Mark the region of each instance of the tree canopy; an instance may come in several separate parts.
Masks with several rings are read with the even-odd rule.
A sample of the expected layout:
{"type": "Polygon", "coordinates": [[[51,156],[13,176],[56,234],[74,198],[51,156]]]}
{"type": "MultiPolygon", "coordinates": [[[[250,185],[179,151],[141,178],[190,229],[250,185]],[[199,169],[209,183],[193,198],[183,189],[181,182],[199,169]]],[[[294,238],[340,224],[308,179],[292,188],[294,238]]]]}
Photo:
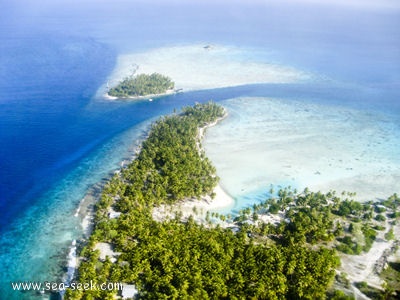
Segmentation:
{"type": "MultiPolygon", "coordinates": [[[[338,240],[350,237],[353,229],[344,230],[342,227],[355,223],[355,218],[363,218],[371,209],[348,200],[343,201],[333,193],[324,194],[305,191],[300,193],[287,189],[279,190],[277,197],[244,209],[235,217],[223,216],[230,226],[220,226],[208,216],[208,224],[197,224],[192,217],[184,221],[179,214],[161,221],[154,220],[152,214],[153,208],[161,204],[171,204],[181,200],[211,193],[218,181],[215,169],[199,147],[198,129],[224,116],[224,109],[213,102],[184,108],[181,114],[164,117],[153,124],[138,156],[131,164],[113,177],[103,190],[102,196],[96,207],[95,228],[88,242],[81,252],[82,259],[78,272],[78,281],[84,283],[91,280],[96,283],[111,282],[122,282],[136,285],[139,292],[138,298],[149,299],[324,299],[340,262],[334,247],[344,244],[338,240]],[[119,255],[115,263],[99,259],[99,252],[93,248],[99,242],[109,243],[119,255]],[[284,218],[277,224],[263,222],[262,215],[269,213],[280,213],[284,218]],[[110,207],[122,214],[113,220],[107,215],[110,207]]],[[[67,290],[66,299],[112,299],[117,291],[77,291],[67,290]]],[[[369,226],[360,223],[359,227],[366,241],[375,233],[369,226]]],[[[396,195],[387,206],[399,200],[396,195]]]]}
{"type": "Polygon", "coordinates": [[[127,77],[120,82],[117,86],[110,89],[107,93],[111,96],[124,98],[125,97],[133,97],[150,95],[155,94],[162,94],[169,90],[174,89],[174,83],[169,77],[162,75],[158,73],[153,73],[149,75],[145,74],[140,74],[135,76],[131,76],[127,77]]]}

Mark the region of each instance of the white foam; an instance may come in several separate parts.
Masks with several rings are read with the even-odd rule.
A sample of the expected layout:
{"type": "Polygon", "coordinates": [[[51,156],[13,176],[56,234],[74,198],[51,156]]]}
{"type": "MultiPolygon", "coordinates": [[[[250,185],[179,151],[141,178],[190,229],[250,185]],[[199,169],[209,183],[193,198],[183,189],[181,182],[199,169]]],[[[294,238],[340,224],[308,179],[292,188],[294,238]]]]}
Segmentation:
{"type": "Polygon", "coordinates": [[[81,199],[83,200],[81,200],[79,205],[78,208],[77,208],[75,213],[74,216],[77,217],[79,216],[79,213],[81,209],[81,206],[84,200],[84,198],[81,199]]]}
{"type": "Polygon", "coordinates": [[[93,216],[91,214],[87,214],[82,220],[81,224],[82,230],[85,236],[89,236],[91,232],[93,223],[93,216]]]}
{"type": "Polygon", "coordinates": [[[73,240],[68,256],[67,272],[67,276],[66,283],[69,284],[74,278],[77,266],[77,258],[76,251],[77,249],[76,244],[76,240],[73,240]]]}

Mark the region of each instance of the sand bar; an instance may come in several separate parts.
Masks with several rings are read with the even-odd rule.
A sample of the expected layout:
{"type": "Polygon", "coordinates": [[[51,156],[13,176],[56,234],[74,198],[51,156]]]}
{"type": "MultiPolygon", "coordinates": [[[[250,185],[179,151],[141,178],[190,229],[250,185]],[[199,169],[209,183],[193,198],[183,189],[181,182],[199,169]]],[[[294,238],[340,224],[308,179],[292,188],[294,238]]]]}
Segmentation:
{"type": "Polygon", "coordinates": [[[267,83],[290,83],[306,81],[310,79],[311,75],[296,69],[273,62],[266,61],[266,58],[255,58],[251,50],[242,48],[217,45],[213,45],[197,44],[199,45],[178,46],[158,48],[139,53],[125,54],[118,56],[115,69],[98,91],[96,96],[101,97],[105,95],[107,90],[107,85],[110,87],[117,85],[122,79],[132,74],[133,70],[137,68],[136,74],[144,73],[149,74],[156,72],[170,77],[175,83],[175,89],[185,91],[228,87],[248,84],[267,83]]]}

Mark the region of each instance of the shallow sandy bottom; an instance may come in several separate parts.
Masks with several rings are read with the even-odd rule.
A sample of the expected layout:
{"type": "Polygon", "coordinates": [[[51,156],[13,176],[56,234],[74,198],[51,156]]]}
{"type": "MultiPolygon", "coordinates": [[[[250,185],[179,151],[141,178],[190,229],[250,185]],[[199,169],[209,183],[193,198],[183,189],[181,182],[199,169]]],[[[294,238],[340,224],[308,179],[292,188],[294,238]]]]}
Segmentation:
{"type": "Polygon", "coordinates": [[[210,46],[198,44],[199,45],[173,46],[153,49],[145,52],[119,55],[116,66],[108,79],[97,92],[97,96],[104,95],[107,89],[107,82],[110,87],[114,86],[124,78],[132,74],[133,70],[138,67],[135,74],[157,72],[170,77],[175,83],[175,88],[185,91],[217,88],[260,83],[292,83],[311,79],[311,75],[294,68],[275,63],[268,59],[268,54],[264,53],[257,56],[254,49],[249,49],[217,45],[210,46]]]}
{"type": "MultiPolygon", "coordinates": [[[[399,126],[386,116],[335,106],[328,106],[304,102],[263,98],[239,98],[222,102],[229,112],[228,118],[207,132],[203,145],[207,155],[217,168],[217,172],[226,191],[240,201],[250,201],[245,196],[255,192],[268,191],[271,186],[290,186],[300,189],[307,187],[315,191],[320,190],[325,192],[331,190],[356,192],[358,200],[363,201],[384,198],[400,190],[400,149],[397,144],[400,139],[399,126]]],[[[237,203],[238,207],[247,203],[237,203]]]]}

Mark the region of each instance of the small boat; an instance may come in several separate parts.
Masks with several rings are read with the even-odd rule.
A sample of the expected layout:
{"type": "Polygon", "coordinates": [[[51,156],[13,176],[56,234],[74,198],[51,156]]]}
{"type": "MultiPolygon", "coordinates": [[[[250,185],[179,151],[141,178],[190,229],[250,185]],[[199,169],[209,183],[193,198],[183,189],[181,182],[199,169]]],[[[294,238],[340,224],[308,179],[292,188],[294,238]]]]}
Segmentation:
{"type": "Polygon", "coordinates": [[[149,98],[148,101],[152,102],[154,100],[151,98],[149,98]]]}

